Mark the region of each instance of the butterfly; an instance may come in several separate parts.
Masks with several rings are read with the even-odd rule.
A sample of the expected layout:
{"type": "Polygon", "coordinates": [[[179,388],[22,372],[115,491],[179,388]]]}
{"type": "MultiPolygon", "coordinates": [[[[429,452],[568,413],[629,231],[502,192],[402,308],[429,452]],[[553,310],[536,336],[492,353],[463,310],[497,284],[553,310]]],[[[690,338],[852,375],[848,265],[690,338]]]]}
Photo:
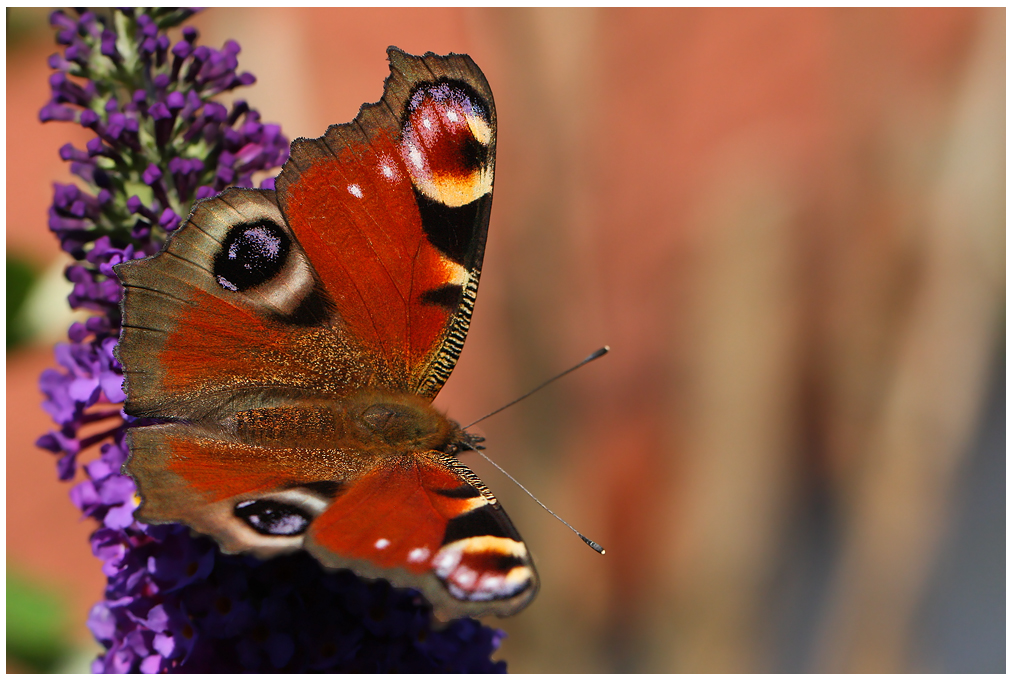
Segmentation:
{"type": "Polygon", "coordinates": [[[482,72],[466,54],[412,56],[392,47],[387,50],[391,70],[380,102],[364,105],[353,122],[331,126],[321,138],[295,140],[273,190],[232,188],[199,203],[156,256],[116,266],[124,289],[119,357],[125,373],[126,413],[157,421],[128,431],[130,457],[123,468],[136,482],[141,502],[135,517],[146,523],[180,523],[215,539],[224,552],[269,557],[304,549],[328,569],[344,569],[422,591],[440,619],[487,614],[510,615],[528,605],[538,589],[538,577],[526,546],[494,495],[455,455],[480,441],[430,404],[449,376],[463,347],[475,301],[491,208],[496,142],[496,115],[491,91],[482,72]]]}

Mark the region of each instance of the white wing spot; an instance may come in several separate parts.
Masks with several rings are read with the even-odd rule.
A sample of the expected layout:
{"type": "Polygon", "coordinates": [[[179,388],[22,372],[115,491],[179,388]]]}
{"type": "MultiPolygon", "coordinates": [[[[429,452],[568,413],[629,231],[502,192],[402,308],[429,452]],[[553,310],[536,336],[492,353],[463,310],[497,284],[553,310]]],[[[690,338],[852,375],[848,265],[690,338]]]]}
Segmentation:
{"type": "Polygon", "coordinates": [[[459,586],[464,589],[471,589],[477,581],[479,576],[477,572],[467,567],[462,565],[455,570],[452,576],[453,581],[459,586]]]}
{"type": "Polygon", "coordinates": [[[459,563],[461,558],[461,550],[457,547],[448,548],[443,548],[436,556],[434,562],[434,567],[438,575],[445,579],[459,563]]]}
{"type": "Polygon", "coordinates": [[[388,547],[391,542],[387,539],[381,538],[376,541],[374,545],[376,549],[382,550],[388,547]]]}
{"type": "Polygon", "coordinates": [[[389,165],[385,164],[380,167],[381,172],[385,177],[390,178],[394,175],[393,170],[389,165]]]}
{"type": "Polygon", "coordinates": [[[408,561],[414,563],[420,563],[427,559],[430,553],[429,549],[424,547],[419,547],[410,551],[408,555],[408,561]]]}
{"type": "Polygon", "coordinates": [[[423,160],[421,152],[418,148],[411,144],[408,151],[408,155],[411,161],[417,168],[422,169],[423,167],[423,160]]]}
{"type": "Polygon", "coordinates": [[[347,187],[350,194],[351,194],[357,198],[362,199],[363,195],[361,188],[356,184],[352,184],[347,187]]]}
{"type": "Polygon", "coordinates": [[[422,122],[423,126],[427,129],[431,129],[432,128],[432,124],[430,119],[428,118],[423,118],[422,122]]]}
{"type": "Polygon", "coordinates": [[[452,110],[448,110],[446,116],[449,121],[454,122],[458,122],[459,118],[456,111],[452,110]]]}

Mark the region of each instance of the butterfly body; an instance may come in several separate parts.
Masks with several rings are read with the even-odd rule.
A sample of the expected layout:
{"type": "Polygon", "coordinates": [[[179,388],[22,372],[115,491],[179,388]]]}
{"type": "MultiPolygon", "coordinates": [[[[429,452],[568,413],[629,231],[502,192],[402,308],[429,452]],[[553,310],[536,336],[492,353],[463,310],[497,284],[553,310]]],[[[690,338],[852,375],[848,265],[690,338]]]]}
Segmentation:
{"type": "Polygon", "coordinates": [[[332,447],[342,450],[353,450],[365,457],[397,455],[406,452],[431,451],[457,451],[456,443],[467,441],[467,437],[456,424],[447,419],[427,402],[410,395],[367,390],[353,393],[341,399],[305,398],[293,399],[290,404],[277,403],[237,411],[204,426],[221,434],[252,445],[267,446],[278,443],[299,447],[332,447]]]}
{"type": "Polygon", "coordinates": [[[264,558],[304,548],[328,568],[344,568],[424,591],[440,618],[489,613],[508,615],[527,605],[537,590],[537,576],[525,545],[493,494],[455,456],[478,441],[431,405],[462,349],[475,299],[490,211],[495,147],[495,112],[487,82],[472,61],[463,55],[413,57],[390,48],[391,72],[381,102],[364,106],[353,123],[332,126],[322,138],[297,140],[273,190],[232,189],[198,204],[159,255],[116,268],[125,288],[119,357],[125,368],[128,413],[159,421],[130,431],[131,456],[124,469],[135,479],[142,502],[135,515],[146,522],[180,522],[214,538],[225,552],[245,552],[264,558]]]}

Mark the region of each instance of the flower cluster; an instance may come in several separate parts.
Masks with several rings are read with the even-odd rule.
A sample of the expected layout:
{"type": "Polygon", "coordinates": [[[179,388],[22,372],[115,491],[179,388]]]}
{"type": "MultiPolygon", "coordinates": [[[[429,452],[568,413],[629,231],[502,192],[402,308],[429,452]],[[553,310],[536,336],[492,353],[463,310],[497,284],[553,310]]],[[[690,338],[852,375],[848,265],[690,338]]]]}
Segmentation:
{"type": "MultiPolygon", "coordinates": [[[[40,110],[41,121],[72,121],[96,133],[83,150],[68,144],[59,151],[81,183],[55,186],[48,224],[75,262],[65,274],[74,285],[69,304],[98,313],[69,328],[69,341],[54,350],[60,369],[47,369],[40,378],[45,408],[58,426],[38,439],[39,446],[59,455],[57,469],[61,480],[74,479],[81,453],[97,447],[101,454],[84,465],[85,479],[71,490],[72,503],[100,524],[90,541],[108,579],[105,597],[91,612],[88,625],[107,651],[93,663],[93,672],[230,671],[505,671],[505,663],[489,660],[504,635],[466,618],[438,630],[431,626],[431,608],[412,590],[394,590],[383,581],[365,583],[348,571],[328,572],[303,553],[263,562],[248,557],[223,555],[209,539],[193,537],[183,525],[144,525],[132,517],[138,502],[133,481],[120,472],[127,455],[124,432],[135,420],[122,413],[122,369],[114,355],[119,332],[121,288],[112,266],[155,253],[194,202],[232,185],[252,187],[255,175],[279,166],[287,158],[288,142],[277,125],[262,124],[258,113],[239,99],[229,109],[212,98],[255,81],[249,73],[236,73],[239,45],[230,40],[220,51],[197,44],[197,31],[183,26],[182,39],[173,45],[166,32],[193,14],[190,10],[121,9],[71,16],[57,10],[50,18],[63,53],[50,56],[52,99],[40,110]]],[[[260,184],[273,189],[272,177],[260,184]]]]}
{"type": "Polygon", "coordinates": [[[108,580],[107,599],[93,607],[88,623],[95,636],[109,651],[94,663],[93,671],[118,673],[134,671],[223,672],[245,671],[478,672],[503,671],[506,664],[490,662],[489,655],[498,647],[502,634],[469,619],[456,620],[439,632],[432,629],[430,607],[415,592],[393,589],[385,582],[364,583],[347,570],[329,574],[305,553],[262,562],[248,557],[222,555],[212,540],[191,537],[187,528],[177,525],[144,526],[132,519],[136,503],[132,481],[118,472],[127,454],[121,431],[101,448],[101,457],[85,465],[89,479],[74,488],[70,497],[79,508],[102,523],[92,538],[93,552],[102,559],[108,580]]]}
{"type": "Polygon", "coordinates": [[[71,172],[98,190],[92,195],[73,185],[57,185],[49,223],[66,251],[82,260],[88,244],[106,233],[137,245],[160,241],[158,234],[176,227],[194,200],[209,197],[229,186],[253,187],[253,173],[282,164],[288,154],[288,142],[277,125],[262,125],[259,114],[241,99],[234,102],[230,111],[213,97],[256,80],[250,73],[236,74],[239,45],[231,40],[220,50],[196,45],[197,31],[189,26],[182,28],[182,39],[173,46],[163,29],[177,25],[191,13],[187,10],[116,10],[104,22],[93,12],[85,12],[76,20],[57,10],[51,17],[58,43],[66,46],[64,53],[50,56],[52,98],[40,111],[40,120],[74,121],[97,134],[82,151],[67,143],[59,152],[71,165],[71,172]]]}

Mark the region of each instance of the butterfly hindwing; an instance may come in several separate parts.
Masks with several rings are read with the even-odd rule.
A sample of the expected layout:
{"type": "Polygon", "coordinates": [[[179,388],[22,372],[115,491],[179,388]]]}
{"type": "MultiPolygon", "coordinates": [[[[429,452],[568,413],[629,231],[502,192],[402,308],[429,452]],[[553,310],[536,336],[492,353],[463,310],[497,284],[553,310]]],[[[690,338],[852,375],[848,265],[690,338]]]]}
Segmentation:
{"type": "Polygon", "coordinates": [[[338,450],[281,447],[237,441],[211,429],[183,423],[172,423],[132,429],[128,435],[132,455],[127,469],[137,482],[142,503],[135,515],[144,522],[176,522],[185,524],[198,532],[212,536],[226,553],[248,552],[263,559],[302,548],[305,531],[314,518],[323,512],[344,480],[353,479],[364,468],[361,460],[338,450]]]}
{"type": "Polygon", "coordinates": [[[454,458],[434,451],[416,457],[389,457],[347,489],[310,527],[306,548],[326,566],[351,568],[360,574],[387,578],[397,585],[418,588],[424,592],[439,615],[511,614],[523,607],[535,596],[539,581],[525,544],[494,496],[469,469],[454,458]]]}
{"type": "Polygon", "coordinates": [[[494,496],[469,469],[450,455],[433,452],[368,461],[347,451],[236,442],[225,434],[187,424],[173,423],[131,430],[131,474],[137,479],[143,502],[136,514],[140,520],[183,523],[201,533],[215,537],[224,552],[248,552],[262,559],[304,548],[329,568],[350,568],[364,577],[383,577],[397,586],[417,588],[427,595],[437,615],[445,619],[464,615],[511,614],[525,605],[537,594],[538,578],[525,544],[494,496]]]}

